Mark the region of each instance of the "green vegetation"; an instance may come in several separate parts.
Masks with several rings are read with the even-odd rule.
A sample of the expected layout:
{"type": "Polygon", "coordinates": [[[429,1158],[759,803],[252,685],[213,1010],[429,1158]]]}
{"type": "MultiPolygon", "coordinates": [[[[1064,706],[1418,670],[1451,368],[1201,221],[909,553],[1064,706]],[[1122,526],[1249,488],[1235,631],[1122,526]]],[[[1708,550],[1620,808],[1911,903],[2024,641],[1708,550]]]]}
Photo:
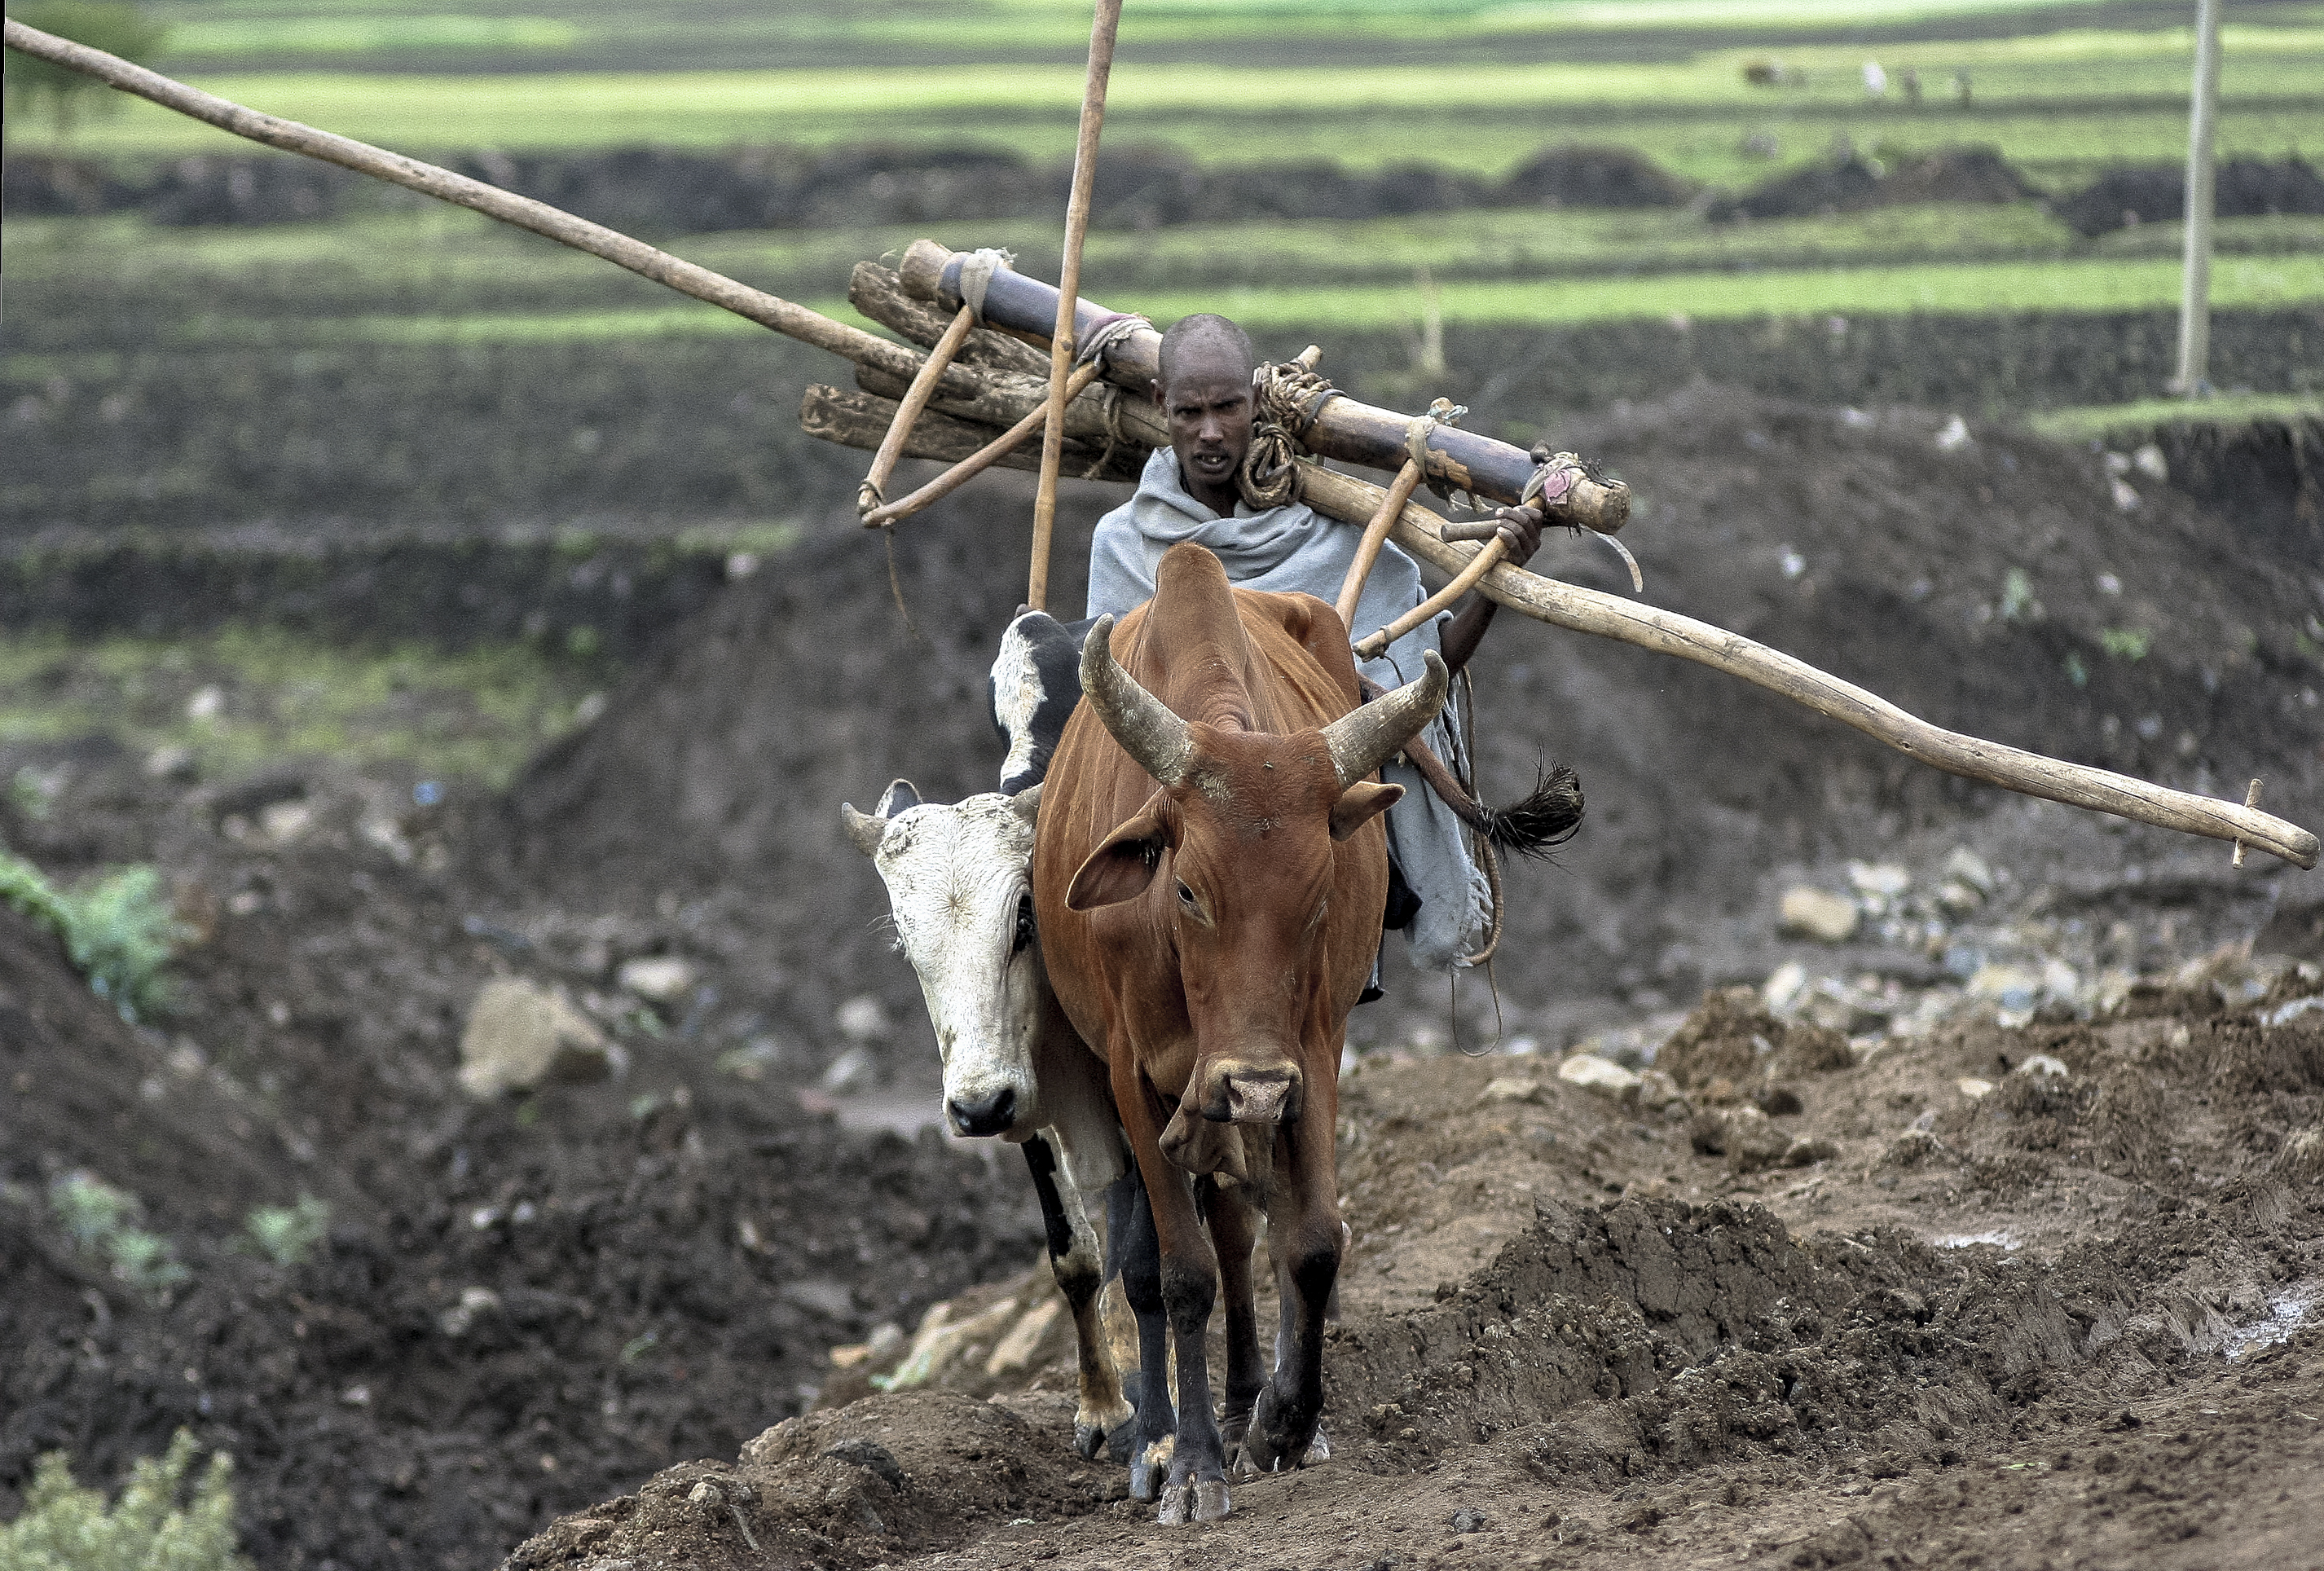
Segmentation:
{"type": "MultiPolygon", "coordinates": [[[[1109,104],[1109,143],[1168,143],[1205,162],[1325,157],[1366,169],[1416,159],[1496,175],[1546,142],[1619,141],[1692,178],[1737,186],[1822,155],[1837,138],[1907,152],[1966,142],[1988,143],[2057,181],[2113,159],[2174,161],[2183,151],[2190,19],[2100,10],[2092,0],[1900,0],[1864,6],[1806,0],[1766,8],[1716,0],[1389,5],[1360,0],[1273,0],[1264,6],[1185,0],[1130,10],[1109,104]],[[1868,98],[1860,69],[1873,57],[1887,69],[1890,91],[1868,98]],[[1779,66],[1780,86],[1756,85],[1747,69],[1779,66]],[[1489,113],[1462,85],[1490,79],[1489,113]]],[[[875,6],[826,0],[742,12],[707,0],[671,0],[643,18],[611,0],[512,14],[503,0],[435,0],[423,14],[402,14],[376,0],[167,0],[159,13],[176,26],[166,66],[234,100],[416,153],[661,144],[708,148],[744,142],[997,142],[1035,157],[1065,157],[1072,148],[1089,13],[1073,0],[984,0],[875,6]]],[[[2301,0],[2246,0],[2225,32],[2223,152],[2277,156],[2309,143],[2324,101],[2324,24],[2301,0]]],[[[163,110],[134,104],[114,124],[87,132],[86,149],[143,159],[225,148],[228,137],[163,110]]]]}
{"type": "Polygon", "coordinates": [[[293,1207],[255,1207],[245,1219],[244,1230],[262,1253],[278,1266],[287,1269],[303,1263],[327,1235],[330,1213],[327,1204],[309,1195],[301,1195],[293,1207]]]}
{"type": "Polygon", "coordinates": [[[56,1217],[80,1250],[105,1263],[115,1277],[151,1298],[161,1298],[172,1289],[190,1280],[190,1273],[175,1257],[174,1248],[166,1238],[136,1226],[143,1209],[136,1197],[86,1173],[73,1173],[56,1180],[51,1187],[51,1206],[56,1217]]]}
{"type": "Polygon", "coordinates": [[[180,934],[180,925],[158,871],[148,865],[115,869],[74,890],[59,890],[35,868],[0,846],[0,900],[58,934],[73,965],[88,978],[93,990],[132,1020],[166,1010],[170,992],[165,969],[180,934]]]}
{"type": "MultiPolygon", "coordinates": [[[[328,756],[356,767],[384,761],[403,761],[427,773],[503,787],[538,746],[570,727],[577,703],[604,681],[605,673],[522,643],[446,652],[413,645],[384,651],[353,649],[277,629],[230,627],[206,637],[167,641],[121,636],[87,643],[58,634],[0,634],[0,740],[47,740],[106,730],[134,747],[184,746],[208,774],[231,775],[285,755],[328,756]]],[[[134,909],[124,883],[106,910],[134,909]]]]}
{"type": "Polygon", "coordinates": [[[2208,425],[2227,427],[2264,420],[2324,419],[2324,399],[2311,393],[2239,394],[2193,401],[2179,398],[2146,400],[2117,404],[2058,409],[2029,414],[2024,422],[2037,433],[2060,441],[2143,438],[2161,427],[2181,421],[2199,420],[2208,425]]]}
{"type": "Polygon", "coordinates": [[[200,1447],[190,1432],[180,1428],[162,1458],[139,1460],[118,1502],[109,1508],[102,1492],[77,1485],[64,1453],[50,1453],[40,1458],[20,1516],[0,1528],[0,1567],[7,1571],[250,1571],[251,1563],[238,1551],[229,1455],[216,1452],[188,1495],[186,1483],[200,1447]]]}
{"type": "MultiPolygon", "coordinates": [[[[60,36],[143,64],[150,64],[167,37],[170,29],[149,19],[136,5],[115,0],[33,0],[9,12],[11,19],[39,31],[60,36]]],[[[94,79],[13,50],[5,54],[5,89],[8,116],[47,115],[58,142],[69,143],[84,106],[112,110],[121,102],[94,79]]]]}

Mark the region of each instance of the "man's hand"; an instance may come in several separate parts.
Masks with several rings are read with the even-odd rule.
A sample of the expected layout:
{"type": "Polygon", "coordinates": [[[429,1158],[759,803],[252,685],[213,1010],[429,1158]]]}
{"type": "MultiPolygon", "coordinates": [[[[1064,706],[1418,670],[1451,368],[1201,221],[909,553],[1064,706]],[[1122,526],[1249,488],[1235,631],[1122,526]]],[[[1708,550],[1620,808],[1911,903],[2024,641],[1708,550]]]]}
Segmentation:
{"type": "Polygon", "coordinates": [[[1535,506],[1513,506],[1499,508],[1494,516],[1499,527],[1496,532],[1503,546],[1503,560],[1512,567],[1522,567],[1537,552],[1546,521],[1543,513],[1535,506]]]}

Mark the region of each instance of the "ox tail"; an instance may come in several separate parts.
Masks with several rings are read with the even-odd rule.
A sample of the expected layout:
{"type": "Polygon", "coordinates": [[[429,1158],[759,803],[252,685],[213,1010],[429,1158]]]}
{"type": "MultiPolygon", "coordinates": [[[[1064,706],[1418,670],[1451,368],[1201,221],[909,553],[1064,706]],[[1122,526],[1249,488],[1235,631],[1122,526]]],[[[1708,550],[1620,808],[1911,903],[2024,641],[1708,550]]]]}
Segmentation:
{"type": "MultiPolygon", "coordinates": [[[[1437,755],[1416,736],[1402,751],[1428,785],[1461,821],[1499,852],[1543,861],[1573,836],[1582,822],[1585,807],[1581,781],[1572,768],[1554,762],[1537,772],[1536,786],[1528,795],[1508,808],[1496,808],[1477,799],[1437,755]]],[[[1365,679],[1361,682],[1367,702],[1381,690],[1365,679]]]]}

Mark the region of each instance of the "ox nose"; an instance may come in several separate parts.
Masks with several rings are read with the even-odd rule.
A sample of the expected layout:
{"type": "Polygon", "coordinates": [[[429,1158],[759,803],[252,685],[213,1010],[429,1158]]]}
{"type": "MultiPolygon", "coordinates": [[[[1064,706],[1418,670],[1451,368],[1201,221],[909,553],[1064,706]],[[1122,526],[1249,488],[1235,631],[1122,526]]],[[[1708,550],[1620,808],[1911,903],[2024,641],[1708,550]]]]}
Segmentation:
{"type": "Polygon", "coordinates": [[[946,1103],[947,1113],[954,1127],[961,1134],[968,1136],[986,1136],[1000,1133],[1011,1127],[1016,1115],[1017,1099],[1014,1088],[1004,1087],[988,1095],[981,1097],[952,1097],[946,1103]]]}

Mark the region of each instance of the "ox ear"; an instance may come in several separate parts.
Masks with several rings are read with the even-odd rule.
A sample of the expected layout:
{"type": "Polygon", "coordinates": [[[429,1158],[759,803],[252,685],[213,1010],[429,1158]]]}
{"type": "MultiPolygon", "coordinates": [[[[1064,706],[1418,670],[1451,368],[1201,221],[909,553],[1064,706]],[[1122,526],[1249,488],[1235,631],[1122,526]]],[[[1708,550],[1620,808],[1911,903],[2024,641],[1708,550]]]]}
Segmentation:
{"type": "Polygon", "coordinates": [[[1043,788],[1043,782],[1037,782],[1011,795],[1009,799],[1010,806],[1024,822],[1029,825],[1037,824],[1039,801],[1043,788]]]}
{"type": "Polygon", "coordinates": [[[1330,817],[1330,833],[1334,841],[1344,841],[1372,818],[1384,811],[1403,797],[1406,789],[1401,785],[1359,781],[1344,790],[1333,809],[1330,817]]]}
{"type": "Polygon", "coordinates": [[[842,813],[844,827],[850,842],[867,856],[875,855],[886,827],[883,818],[861,814],[848,803],[842,803],[842,813]]]}
{"type": "Polygon", "coordinates": [[[908,809],[921,805],[922,799],[911,781],[900,778],[892,781],[884,793],[875,809],[876,816],[881,818],[891,818],[908,809]]]}
{"type": "Polygon", "coordinates": [[[1143,811],[1118,827],[1089,856],[1074,876],[1067,892],[1067,909],[1081,911],[1129,901],[1142,893],[1153,880],[1162,851],[1176,843],[1168,820],[1157,803],[1150,802],[1143,811]]]}

